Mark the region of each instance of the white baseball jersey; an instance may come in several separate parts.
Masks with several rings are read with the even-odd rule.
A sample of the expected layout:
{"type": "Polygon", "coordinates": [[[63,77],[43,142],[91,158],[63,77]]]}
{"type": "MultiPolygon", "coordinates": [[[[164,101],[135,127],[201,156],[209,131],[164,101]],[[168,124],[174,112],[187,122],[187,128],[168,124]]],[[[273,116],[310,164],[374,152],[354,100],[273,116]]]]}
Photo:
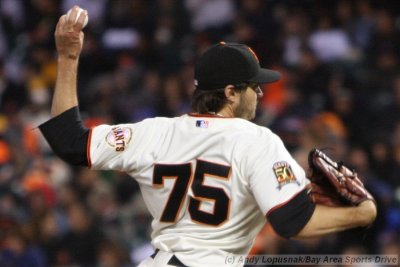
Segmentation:
{"type": "Polygon", "coordinates": [[[275,208],[279,207],[303,190],[307,182],[304,171],[289,154],[280,138],[268,129],[242,119],[190,114],[174,118],[159,118],[147,119],[139,123],[110,126],[102,125],[92,128],[89,140],[88,158],[92,169],[125,171],[138,182],[145,202],[154,219],[152,223],[152,244],[162,251],[171,252],[187,266],[226,266],[225,259],[228,254],[247,254],[250,249],[257,234],[264,224],[266,214],[275,208]]]}

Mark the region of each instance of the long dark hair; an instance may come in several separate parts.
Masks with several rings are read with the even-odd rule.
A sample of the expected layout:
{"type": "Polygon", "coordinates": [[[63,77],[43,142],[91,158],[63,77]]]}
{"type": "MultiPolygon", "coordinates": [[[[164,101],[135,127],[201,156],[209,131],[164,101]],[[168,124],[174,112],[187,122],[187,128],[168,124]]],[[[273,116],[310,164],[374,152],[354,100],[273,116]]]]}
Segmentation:
{"type": "MultiPolygon", "coordinates": [[[[193,93],[191,104],[192,110],[197,113],[203,114],[212,113],[217,113],[229,102],[225,95],[225,88],[219,88],[221,89],[207,90],[202,90],[196,89],[193,93]]],[[[243,83],[238,85],[234,85],[234,90],[238,92],[243,91],[247,88],[248,84],[247,83],[243,83]]]]}
{"type": "Polygon", "coordinates": [[[196,89],[193,94],[192,99],[191,106],[193,111],[197,113],[203,114],[210,113],[216,113],[222,109],[228,102],[228,100],[225,95],[224,89],[210,90],[202,90],[196,89]]]}

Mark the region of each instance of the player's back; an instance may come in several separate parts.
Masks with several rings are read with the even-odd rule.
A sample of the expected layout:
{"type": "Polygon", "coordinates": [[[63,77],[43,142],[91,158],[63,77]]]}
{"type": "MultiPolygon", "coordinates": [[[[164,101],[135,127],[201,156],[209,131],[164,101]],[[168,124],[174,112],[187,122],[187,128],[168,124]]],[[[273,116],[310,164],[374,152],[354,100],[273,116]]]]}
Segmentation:
{"type": "MultiPolygon", "coordinates": [[[[254,237],[264,223],[264,217],[257,205],[250,190],[246,175],[247,159],[246,155],[254,142],[265,132],[259,127],[245,120],[215,117],[182,116],[178,118],[171,119],[159,118],[149,121],[155,129],[147,133],[153,135],[149,137],[148,145],[143,152],[142,166],[132,173],[140,184],[144,199],[154,219],[153,224],[153,243],[158,249],[177,251],[179,257],[183,254],[193,262],[193,257],[204,262],[210,253],[224,255],[226,250],[232,253],[244,254],[248,252],[254,237]]],[[[209,259],[215,264],[216,259],[209,259]]]]}
{"type": "MultiPolygon", "coordinates": [[[[250,177],[255,177],[260,180],[274,175],[270,166],[263,166],[265,162],[273,162],[272,157],[278,153],[274,150],[277,139],[269,130],[242,119],[211,116],[184,115],[176,118],[155,118],[145,120],[139,123],[122,125],[113,128],[107,136],[115,140],[123,140],[124,146],[119,148],[124,151],[114,158],[106,157],[102,159],[97,156],[95,167],[124,170],[137,180],[147,207],[154,218],[153,223],[152,243],[159,250],[172,252],[182,261],[190,262],[192,266],[218,266],[218,262],[225,264],[223,260],[229,253],[240,254],[248,253],[254,238],[264,224],[266,208],[260,210],[260,200],[256,201],[253,192],[255,183],[250,182],[250,177]]],[[[258,195],[264,198],[263,194],[269,195],[273,189],[265,187],[258,195]]],[[[93,148],[91,155],[97,155],[93,148]]],[[[103,136],[95,132],[94,136],[103,136]]],[[[97,132],[104,131],[98,128],[97,132]]]]}

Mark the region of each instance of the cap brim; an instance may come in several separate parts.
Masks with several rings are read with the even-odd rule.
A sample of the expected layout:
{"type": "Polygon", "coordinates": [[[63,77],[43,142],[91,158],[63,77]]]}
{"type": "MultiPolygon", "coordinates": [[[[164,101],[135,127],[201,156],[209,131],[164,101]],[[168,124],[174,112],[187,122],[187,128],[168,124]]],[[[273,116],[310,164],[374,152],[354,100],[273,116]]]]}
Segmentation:
{"type": "Polygon", "coordinates": [[[249,82],[253,82],[261,84],[268,83],[270,83],[278,81],[281,77],[281,76],[280,72],[262,68],[260,68],[258,74],[254,77],[249,80],[249,82]]]}

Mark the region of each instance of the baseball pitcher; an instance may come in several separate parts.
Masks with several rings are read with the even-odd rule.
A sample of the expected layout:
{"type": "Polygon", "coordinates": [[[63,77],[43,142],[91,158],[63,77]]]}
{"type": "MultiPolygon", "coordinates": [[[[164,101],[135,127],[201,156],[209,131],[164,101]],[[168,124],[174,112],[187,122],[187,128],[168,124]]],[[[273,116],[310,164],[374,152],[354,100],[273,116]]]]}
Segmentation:
{"type": "Polygon", "coordinates": [[[315,201],[309,196],[312,189],[304,171],[288,152],[280,138],[268,129],[248,121],[254,118],[258,99],[263,95],[259,85],[277,81],[281,77],[278,72],[261,68],[254,52],[246,45],[221,42],[209,48],[199,59],[195,68],[195,90],[192,101],[193,113],[173,118],[150,118],[137,123],[114,125],[100,125],[89,130],[83,126],[79,114],[76,83],[79,58],[84,38],[82,30],[88,15],[75,7],[68,16],[62,16],[57,25],[55,36],[58,55],[58,73],[51,111],[53,118],[41,125],[40,129],[55,153],[70,164],[89,167],[94,170],[111,170],[124,171],[137,181],[148,209],[153,217],[151,239],[156,252],[141,263],[139,267],[189,266],[193,267],[226,266],[242,266],[226,262],[227,256],[233,254],[247,254],[258,232],[267,220],[279,235],[288,238],[314,237],[355,227],[367,226],[375,220],[376,208],[372,197],[360,199],[356,205],[327,206],[315,201]]]}

